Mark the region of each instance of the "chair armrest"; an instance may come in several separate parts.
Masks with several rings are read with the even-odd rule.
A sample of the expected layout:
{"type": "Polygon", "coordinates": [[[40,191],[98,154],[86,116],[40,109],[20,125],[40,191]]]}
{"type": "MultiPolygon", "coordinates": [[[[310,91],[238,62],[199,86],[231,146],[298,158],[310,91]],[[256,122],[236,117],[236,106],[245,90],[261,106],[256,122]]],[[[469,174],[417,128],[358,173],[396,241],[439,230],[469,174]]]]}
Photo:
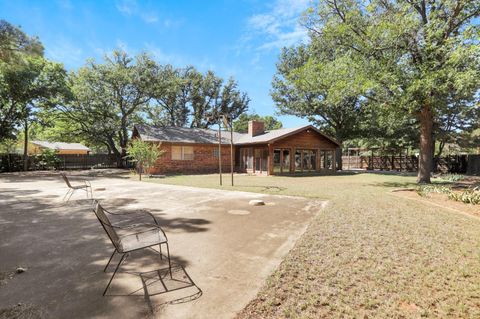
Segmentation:
{"type": "Polygon", "coordinates": [[[156,225],[158,224],[146,223],[134,223],[136,224],[131,224],[123,226],[117,224],[113,224],[111,225],[112,227],[124,230],[128,230],[137,228],[142,227],[150,227],[150,229],[154,229],[155,228],[160,229],[160,226],[156,225]]]}
{"type": "Polygon", "coordinates": [[[138,224],[133,224],[125,226],[121,226],[112,224],[111,226],[118,229],[123,230],[133,230],[139,228],[147,227],[147,228],[140,231],[133,232],[126,234],[120,237],[132,236],[130,235],[140,234],[153,231],[153,230],[157,230],[162,233],[166,240],[168,238],[162,228],[158,225],[157,224],[145,223],[136,223],[138,224]]]}

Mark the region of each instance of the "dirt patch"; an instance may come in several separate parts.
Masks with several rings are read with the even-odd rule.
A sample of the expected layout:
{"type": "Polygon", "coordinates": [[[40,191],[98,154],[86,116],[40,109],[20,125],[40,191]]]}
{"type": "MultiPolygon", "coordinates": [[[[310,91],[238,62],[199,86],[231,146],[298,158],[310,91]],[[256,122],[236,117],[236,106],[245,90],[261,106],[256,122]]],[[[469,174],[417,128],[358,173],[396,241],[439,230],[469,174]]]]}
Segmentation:
{"type": "Polygon", "coordinates": [[[14,306],[6,308],[0,308],[0,319],[40,319],[47,318],[45,311],[38,306],[31,304],[21,304],[21,303],[14,306]]]}
{"type": "Polygon", "coordinates": [[[395,190],[392,194],[402,197],[417,200],[426,203],[456,211],[464,213],[473,215],[480,218],[480,205],[472,205],[448,199],[448,195],[439,193],[429,193],[427,197],[423,197],[418,194],[416,190],[412,189],[407,189],[403,190],[395,190]]]}

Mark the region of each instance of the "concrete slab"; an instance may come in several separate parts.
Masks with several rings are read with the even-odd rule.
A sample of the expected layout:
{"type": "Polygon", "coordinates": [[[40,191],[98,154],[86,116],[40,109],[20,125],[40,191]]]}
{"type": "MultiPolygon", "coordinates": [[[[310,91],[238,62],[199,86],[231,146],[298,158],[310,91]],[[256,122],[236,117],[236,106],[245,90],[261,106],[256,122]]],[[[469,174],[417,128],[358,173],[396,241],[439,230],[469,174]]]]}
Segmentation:
{"type": "Polygon", "coordinates": [[[90,204],[79,191],[67,205],[61,201],[66,189],[59,177],[47,175],[41,177],[6,175],[0,175],[0,272],[9,273],[19,266],[27,268],[26,272],[14,276],[0,285],[0,308],[10,307],[19,303],[36,305],[47,317],[66,318],[119,318],[152,317],[175,318],[231,318],[254,297],[266,278],[280,262],[306,228],[311,218],[321,210],[325,202],[297,198],[164,185],[106,177],[89,177],[94,190],[94,196],[112,211],[139,209],[147,209],[156,216],[169,239],[172,260],[177,267],[172,280],[163,279],[169,289],[187,287],[190,278],[204,293],[200,296],[196,287],[190,287],[163,294],[164,287],[158,279],[164,275],[155,271],[166,266],[165,260],[160,261],[155,251],[132,253],[123,264],[106,297],[101,296],[110,275],[102,272],[113,249],[91,209],[90,204]],[[249,201],[255,199],[265,200],[266,206],[250,206],[249,201]]]}

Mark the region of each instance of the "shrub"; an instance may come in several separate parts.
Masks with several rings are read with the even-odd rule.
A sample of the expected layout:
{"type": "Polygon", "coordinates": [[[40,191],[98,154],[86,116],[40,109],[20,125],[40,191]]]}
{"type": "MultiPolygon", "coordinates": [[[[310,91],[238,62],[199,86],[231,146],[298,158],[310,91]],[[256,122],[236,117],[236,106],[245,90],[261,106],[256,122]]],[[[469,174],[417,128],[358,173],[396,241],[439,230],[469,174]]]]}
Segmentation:
{"type": "Polygon", "coordinates": [[[429,185],[423,185],[418,188],[417,187],[417,192],[420,196],[424,197],[428,197],[428,194],[431,193],[435,193],[448,194],[451,192],[451,188],[447,186],[429,185]]]}
{"type": "Polygon", "coordinates": [[[127,149],[127,157],[131,160],[136,163],[136,168],[139,175],[139,179],[141,180],[142,174],[149,171],[149,170],[155,163],[160,156],[163,155],[164,151],[160,150],[160,145],[147,142],[143,141],[139,139],[133,139],[127,149]]]}
{"type": "Polygon", "coordinates": [[[472,189],[468,189],[462,192],[452,192],[448,194],[449,199],[457,201],[460,201],[467,204],[479,205],[480,203],[480,187],[476,187],[472,189]]]}
{"type": "Polygon", "coordinates": [[[440,176],[441,179],[451,182],[457,182],[464,179],[464,175],[456,174],[445,174],[440,176]]]}
{"type": "Polygon", "coordinates": [[[38,166],[42,169],[55,169],[58,165],[60,163],[60,159],[59,159],[55,150],[48,149],[44,149],[41,154],[37,155],[36,161],[38,166]]]}

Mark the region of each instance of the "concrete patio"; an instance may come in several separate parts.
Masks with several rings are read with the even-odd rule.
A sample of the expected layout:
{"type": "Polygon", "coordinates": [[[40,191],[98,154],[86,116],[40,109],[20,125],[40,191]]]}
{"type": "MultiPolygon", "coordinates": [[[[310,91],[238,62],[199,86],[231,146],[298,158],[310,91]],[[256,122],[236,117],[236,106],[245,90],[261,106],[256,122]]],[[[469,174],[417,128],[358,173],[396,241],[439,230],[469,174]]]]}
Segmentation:
{"type": "MultiPolygon", "coordinates": [[[[324,202],[298,198],[165,185],[134,181],[116,176],[85,177],[91,181],[95,196],[111,211],[147,209],[156,216],[169,239],[173,264],[183,266],[188,276],[179,267],[173,278],[186,279],[190,277],[203,294],[195,286],[161,294],[158,281],[145,289],[140,277],[148,278],[152,271],[166,267],[154,252],[132,253],[122,266],[107,295],[102,298],[102,292],[113,270],[113,264],[106,275],[102,270],[114,248],[91,210],[90,201],[86,200],[83,193],[77,192],[67,204],[61,202],[67,188],[58,174],[0,174],[0,271],[6,278],[0,286],[0,308],[9,308],[20,303],[31,305],[46,317],[67,318],[137,318],[146,317],[179,318],[231,318],[253,298],[268,276],[281,261],[304,231],[312,218],[323,208],[324,202]],[[253,199],[263,199],[266,206],[251,206],[247,203],[253,199]],[[27,269],[24,273],[12,275],[19,266],[27,269]]],[[[72,182],[79,181],[84,177],[72,177],[72,182]]]]}

